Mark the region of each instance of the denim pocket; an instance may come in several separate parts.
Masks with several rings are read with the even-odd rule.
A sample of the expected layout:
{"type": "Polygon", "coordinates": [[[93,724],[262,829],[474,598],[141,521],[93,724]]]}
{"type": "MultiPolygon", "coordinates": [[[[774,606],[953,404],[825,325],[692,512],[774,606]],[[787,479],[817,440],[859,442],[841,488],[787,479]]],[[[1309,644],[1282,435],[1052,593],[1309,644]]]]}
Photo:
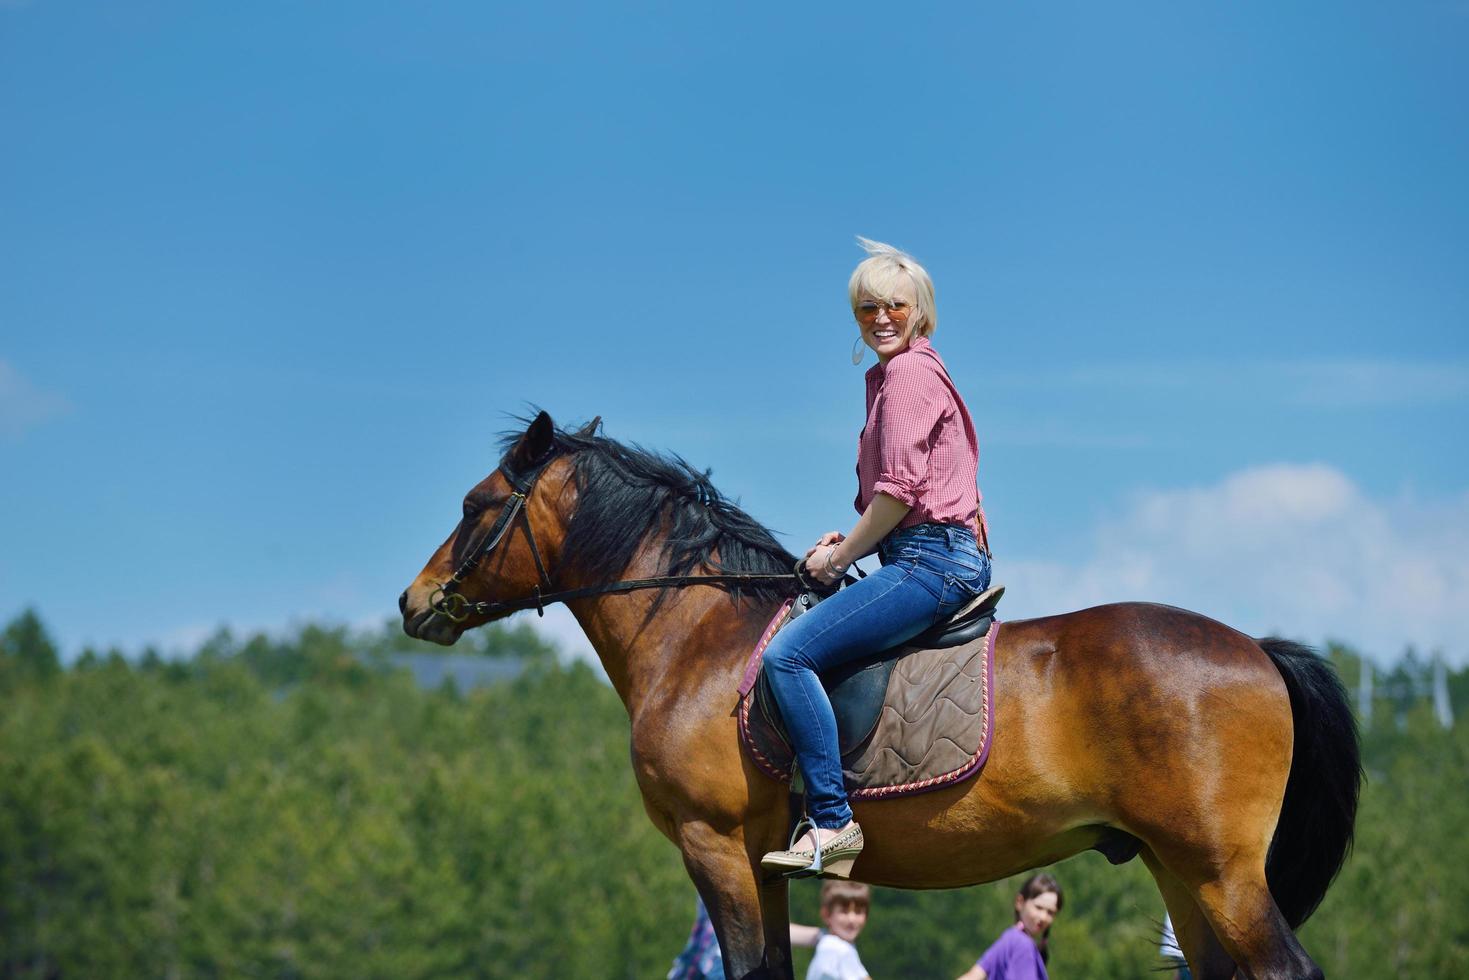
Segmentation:
{"type": "Polygon", "coordinates": [[[968,603],[984,591],[988,584],[987,578],[962,579],[947,573],[944,577],[944,586],[940,600],[941,614],[949,615],[968,603]]]}
{"type": "Polygon", "coordinates": [[[942,599],[961,605],[986,590],[990,585],[992,572],[990,559],[982,553],[959,550],[935,557],[944,574],[945,587],[942,599]]]}

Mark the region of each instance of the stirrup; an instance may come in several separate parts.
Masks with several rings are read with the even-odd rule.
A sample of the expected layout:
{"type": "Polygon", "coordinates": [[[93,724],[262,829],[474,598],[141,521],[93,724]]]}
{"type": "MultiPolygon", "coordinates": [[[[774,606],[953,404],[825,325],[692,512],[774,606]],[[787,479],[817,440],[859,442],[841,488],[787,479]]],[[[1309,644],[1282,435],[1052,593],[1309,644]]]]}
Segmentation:
{"type": "Polygon", "coordinates": [[[795,826],[786,851],[794,853],[796,843],[807,828],[813,837],[813,854],[812,861],[806,868],[783,872],[784,878],[791,879],[820,876],[823,870],[821,841],[819,830],[809,815],[805,813],[795,826]]]}
{"type": "Polygon", "coordinates": [[[822,843],[819,830],[809,817],[802,817],[793,834],[788,849],[767,854],[760,863],[765,870],[778,872],[787,878],[800,878],[817,876],[845,879],[850,878],[852,867],[863,849],[863,836],[860,827],[854,821],[849,829],[833,836],[831,840],[822,843]],[[808,828],[813,836],[815,847],[811,853],[794,849],[797,840],[808,828]]]}

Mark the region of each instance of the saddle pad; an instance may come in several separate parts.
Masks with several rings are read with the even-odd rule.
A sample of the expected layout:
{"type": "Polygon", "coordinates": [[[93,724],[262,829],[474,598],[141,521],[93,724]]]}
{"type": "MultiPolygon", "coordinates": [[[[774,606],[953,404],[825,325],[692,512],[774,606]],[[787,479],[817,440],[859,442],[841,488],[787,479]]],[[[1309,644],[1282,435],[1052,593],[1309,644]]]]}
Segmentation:
{"type": "MultiPolygon", "coordinates": [[[[993,650],[1000,624],[996,620],[985,635],[963,645],[944,649],[903,648],[892,674],[879,718],[869,737],[843,755],[842,764],[849,797],[856,800],[888,798],[932,790],[957,783],[979,772],[988,756],[993,726],[993,650]]],[[[758,768],[769,777],[789,784],[794,761],[793,752],[778,728],[769,721],[753,689],[764,650],[785,620],[788,604],[775,615],[752,654],[741,688],[738,714],[741,743],[758,768]]]]}

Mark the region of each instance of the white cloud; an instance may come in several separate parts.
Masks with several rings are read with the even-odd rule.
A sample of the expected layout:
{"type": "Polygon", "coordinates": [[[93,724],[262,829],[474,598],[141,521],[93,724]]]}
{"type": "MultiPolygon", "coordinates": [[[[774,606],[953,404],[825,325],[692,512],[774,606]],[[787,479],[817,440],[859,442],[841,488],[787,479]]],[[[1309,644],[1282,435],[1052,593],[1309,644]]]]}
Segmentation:
{"type": "Polygon", "coordinates": [[[1121,600],[1158,601],[1196,610],[1256,636],[1274,633],[1318,643],[1328,638],[1341,640],[1381,660],[1392,660],[1410,643],[1425,651],[1440,650],[1455,664],[1469,659],[1469,495],[1430,504],[1413,499],[1373,500],[1340,471],[1325,465],[1280,464],[1246,469],[1208,487],[1138,493],[1121,512],[1099,527],[1076,560],[1021,559],[997,562],[997,578],[1009,587],[1005,604],[1012,618],[1036,616],[1121,600]]]}
{"type": "Polygon", "coordinates": [[[17,439],[26,432],[70,410],[70,405],[64,397],[38,388],[17,372],[8,362],[0,360],[0,438],[17,439]]]}

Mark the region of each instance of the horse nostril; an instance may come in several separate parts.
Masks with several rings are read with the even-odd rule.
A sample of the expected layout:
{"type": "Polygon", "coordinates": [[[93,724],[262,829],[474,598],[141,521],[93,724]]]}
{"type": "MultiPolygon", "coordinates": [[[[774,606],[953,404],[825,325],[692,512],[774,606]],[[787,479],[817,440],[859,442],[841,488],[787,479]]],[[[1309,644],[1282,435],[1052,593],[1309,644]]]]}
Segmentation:
{"type": "Polygon", "coordinates": [[[399,596],[398,605],[400,610],[400,614],[406,613],[407,598],[407,590],[406,590],[399,596]]]}

